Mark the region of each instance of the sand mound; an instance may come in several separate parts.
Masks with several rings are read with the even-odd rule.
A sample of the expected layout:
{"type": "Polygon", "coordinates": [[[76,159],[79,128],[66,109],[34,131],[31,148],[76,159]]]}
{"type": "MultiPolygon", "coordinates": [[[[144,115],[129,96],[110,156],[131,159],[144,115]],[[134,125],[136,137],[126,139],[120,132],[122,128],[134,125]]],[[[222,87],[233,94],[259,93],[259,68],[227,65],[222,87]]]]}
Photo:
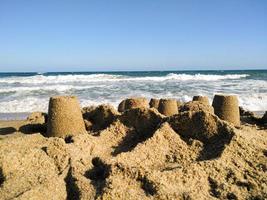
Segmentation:
{"type": "Polygon", "coordinates": [[[189,111],[194,112],[203,111],[207,112],[214,113],[214,111],[213,107],[208,104],[204,103],[200,101],[192,101],[188,102],[184,104],[180,105],[179,110],[179,112],[189,111]]]}
{"type": "Polygon", "coordinates": [[[190,150],[188,146],[180,137],[170,126],[166,121],[148,138],[142,142],[139,143],[132,151],[125,153],[121,153],[118,157],[117,161],[122,164],[127,165],[133,167],[140,167],[150,169],[164,170],[176,163],[176,165],[183,165],[190,160],[194,159],[194,153],[190,150]]]}
{"type": "Polygon", "coordinates": [[[190,112],[183,112],[179,114],[173,116],[168,119],[168,121],[172,127],[177,133],[186,138],[191,138],[200,140],[204,142],[206,142],[213,138],[217,136],[229,136],[233,134],[233,128],[227,123],[220,119],[212,113],[208,112],[201,111],[197,112],[193,112],[189,111],[190,112]]]}
{"type": "MultiPolygon", "coordinates": [[[[11,199],[15,198],[22,199],[27,199],[31,198],[40,199],[65,199],[66,197],[65,183],[60,177],[58,168],[55,164],[54,160],[50,157],[47,154],[43,149],[49,144],[49,141],[40,135],[33,135],[29,136],[25,136],[14,139],[1,141],[0,148],[0,164],[1,172],[4,178],[4,180],[0,188],[1,199],[11,199]],[[13,151],[9,151],[11,147],[13,151]]],[[[54,153],[55,158],[63,154],[60,150],[54,153]]],[[[58,159],[58,164],[62,167],[64,162],[58,159]]]]}
{"type": "Polygon", "coordinates": [[[47,117],[48,117],[46,113],[40,112],[35,112],[31,113],[27,118],[27,121],[37,123],[43,124],[47,122],[47,117]]]}
{"type": "Polygon", "coordinates": [[[126,125],[134,128],[137,132],[141,134],[145,134],[153,132],[157,126],[158,126],[161,121],[163,117],[161,114],[154,109],[148,108],[136,108],[134,109],[128,110],[125,112],[123,114],[120,118],[120,121],[126,125]]]}
{"type": "Polygon", "coordinates": [[[25,123],[21,126],[19,127],[19,131],[27,134],[39,132],[45,135],[47,130],[47,123],[48,117],[46,113],[40,112],[33,112],[28,116],[26,120],[26,125],[25,123]]]}
{"type": "Polygon", "coordinates": [[[86,124],[87,130],[97,131],[102,130],[106,128],[116,119],[119,114],[112,106],[108,105],[100,105],[96,107],[91,107],[84,109],[83,114],[83,118],[87,121],[85,122],[86,124]]]}

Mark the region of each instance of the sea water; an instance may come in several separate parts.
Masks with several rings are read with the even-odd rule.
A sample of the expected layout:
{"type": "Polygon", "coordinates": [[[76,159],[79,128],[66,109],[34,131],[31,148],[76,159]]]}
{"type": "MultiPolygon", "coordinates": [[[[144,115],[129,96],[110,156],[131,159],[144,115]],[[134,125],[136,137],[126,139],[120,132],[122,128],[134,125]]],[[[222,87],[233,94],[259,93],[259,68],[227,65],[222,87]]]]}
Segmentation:
{"type": "Polygon", "coordinates": [[[150,98],[175,98],[183,102],[191,100],[193,95],[203,95],[208,96],[211,102],[214,95],[218,93],[229,94],[235,94],[239,96],[239,103],[246,109],[252,111],[263,111],[267,110],[267,70],[236,70],[234,71],[153,71],[131,72],[61,72],[39,73],[0,73],[0,118],[7,118],[7,116],[20,116],[19,113],[27,113],[35,111],[47,111],[49,98],[50,96],[59,95],[73,95],[78,96],[82,106],[87,106],[108,103],[117,106],[120,101],[125,98],[139,96],[150,98]]]}

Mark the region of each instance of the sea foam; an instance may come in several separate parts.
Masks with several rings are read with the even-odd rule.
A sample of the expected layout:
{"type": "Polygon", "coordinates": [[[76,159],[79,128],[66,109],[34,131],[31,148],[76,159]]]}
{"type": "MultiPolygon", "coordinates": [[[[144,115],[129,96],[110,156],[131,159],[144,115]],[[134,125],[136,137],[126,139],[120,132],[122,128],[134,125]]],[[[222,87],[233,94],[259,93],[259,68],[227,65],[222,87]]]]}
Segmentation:
{"type": "Polygon", "coordinates": [[[48,102],[50,96],[59,95],[75,95],[79,97],[82,106],[95,105],[103,103],[108,103],[116,107],[122,99],[129,97],[140,96],[151,98],[176,98],[183,102],[190,101],[194,95],[204,95],[209,97],[212,102],[213,95],[217,93],[237,94],[239,97],[240,105],[249,110],[254,111],[260,111],[267,110],[267,80],[253,79],[249,73],[236,74],[232,74],[219,73],[215,74],[199,73],[167,73],[150,75],[149,73],[145,74],[118,73],[110,74],[101,73],[95,74],[61,74],[55,75],[39,74],[32,76],[10,76],[0,77],[0,113],[11,113],[41,111],[47,111],[48,102]]]}
{"type": "Polygon", "coordinates": [[[0,83],[6,83],[13,84],[11,83],[30,84],[38,84],[51,83],[55,84],[59,83],[78,82],[93,82],[116,81],[154,81],[177,80],[184,81],[193,80],[214,81],[218,80],[229,79],[237,79],[244,78],[250,76],[247,74],[236,74],[220,75],[198,74],[193,75],[187,74],[180,74],[170,73],[165,76],[151,76],[137,77],[121,75],[100,74],[80,75],[63,75],[49,76],[39,75],[27,77],[7,77],[0,79],[0,83]]]}

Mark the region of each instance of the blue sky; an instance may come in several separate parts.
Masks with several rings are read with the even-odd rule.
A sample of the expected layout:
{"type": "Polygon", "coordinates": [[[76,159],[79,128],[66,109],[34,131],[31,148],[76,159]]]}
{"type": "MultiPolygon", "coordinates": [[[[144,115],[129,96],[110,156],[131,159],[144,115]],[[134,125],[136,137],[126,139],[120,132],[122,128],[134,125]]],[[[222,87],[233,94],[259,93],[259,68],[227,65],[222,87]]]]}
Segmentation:
{"type": "Polygon", "coordinates": [[[110,70],[168,70],[209,69],[251,69],[256,68],[267,69],[267,0],[205,0],[201,1],[193,0],[176,1],[168,0],[97,0],[93,1],[85,0],[66,0],[62,1],[56,0],[0,0],[0,71],[87,71],[110,70]]]}

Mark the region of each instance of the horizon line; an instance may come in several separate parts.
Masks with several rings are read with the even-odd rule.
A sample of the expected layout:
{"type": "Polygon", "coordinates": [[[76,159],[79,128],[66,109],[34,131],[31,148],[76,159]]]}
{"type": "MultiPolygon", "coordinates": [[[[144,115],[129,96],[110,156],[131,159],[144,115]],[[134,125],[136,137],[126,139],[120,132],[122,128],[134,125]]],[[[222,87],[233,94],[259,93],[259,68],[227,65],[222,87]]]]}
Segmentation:
{"type": "Polygon", "coordinates": [[[47,73],[82,73],[101,72],[177,72],[196,71],[266,71],[267,69],[258,68],[260,69],[253,69],[247,68],[249,69],[194,69],[176,70],[92,70],[84,71],[80,70],[74,71],[43,71],[45,72],[39,71],[40,72],[36,71],[0,71],[1,74],[6,73],[38,73],[42,74],[47,73]]]}

